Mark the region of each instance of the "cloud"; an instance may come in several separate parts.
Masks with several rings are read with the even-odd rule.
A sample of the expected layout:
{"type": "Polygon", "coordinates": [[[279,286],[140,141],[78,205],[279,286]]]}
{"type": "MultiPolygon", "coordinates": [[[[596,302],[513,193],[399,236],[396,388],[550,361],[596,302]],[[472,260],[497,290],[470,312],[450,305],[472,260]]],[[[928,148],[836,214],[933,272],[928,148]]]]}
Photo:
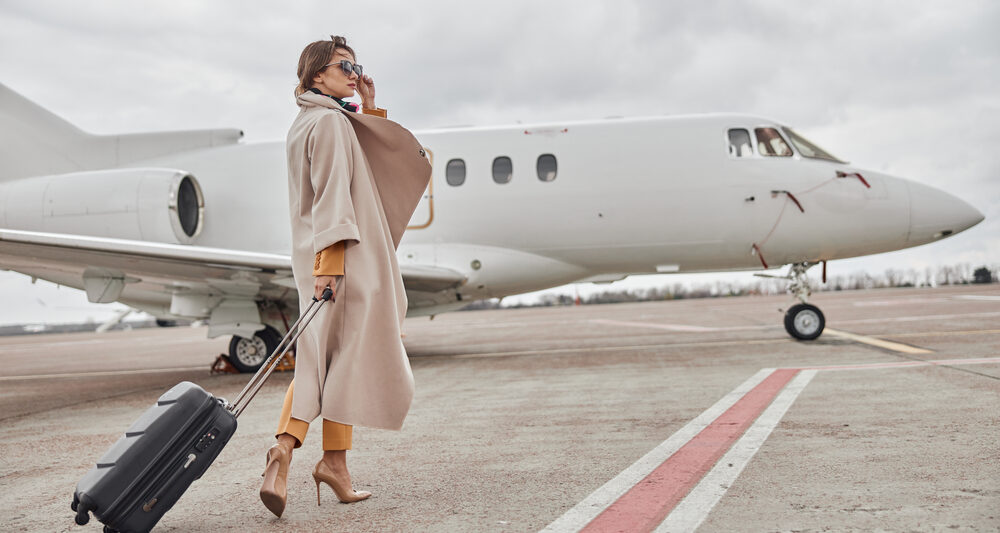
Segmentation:
{"type": "Polygon", "coordinates": [[[563,121],[606,117],[729,111],[763,115],[792,125],[842,159],[947,189],[973,203],[989,217],[980,226],[941,243],[854,262],[859,264],[946,262],[958,257],[997,261],[1000,250],[1000,162],[995,148],[1000,142],[1000,4],[983,0],[798,3],[784,1],[578,2],[567,1],[483,3],[377,1],[351,5],[324,1],[166,2],[40,2],[16,0],[0,3],[0,81],[87,130],[100,133],[219,127],[244,128],[249,141],[283,139],[296,110],[292,96],[297,58],[306,42],[344,34],[376,81],[379,104],[390,109],[393,119],[416,129],[447,125],[563,121]]]}

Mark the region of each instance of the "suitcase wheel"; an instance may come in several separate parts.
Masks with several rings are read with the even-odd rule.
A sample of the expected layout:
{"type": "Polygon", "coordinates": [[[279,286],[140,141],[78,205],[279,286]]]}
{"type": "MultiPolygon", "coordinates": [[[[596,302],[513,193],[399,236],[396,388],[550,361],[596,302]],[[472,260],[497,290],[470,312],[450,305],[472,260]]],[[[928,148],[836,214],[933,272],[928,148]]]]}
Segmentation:
{"type": "Polygon", "coordinates": [[[90,518],[89,512],[90,508],[87,502],[81,502],[78,495],[74,494],[73,500],[71,504],[71,509],[76,513],[75,522],[79,525],[84,525],[88,523],[90,518]]]}

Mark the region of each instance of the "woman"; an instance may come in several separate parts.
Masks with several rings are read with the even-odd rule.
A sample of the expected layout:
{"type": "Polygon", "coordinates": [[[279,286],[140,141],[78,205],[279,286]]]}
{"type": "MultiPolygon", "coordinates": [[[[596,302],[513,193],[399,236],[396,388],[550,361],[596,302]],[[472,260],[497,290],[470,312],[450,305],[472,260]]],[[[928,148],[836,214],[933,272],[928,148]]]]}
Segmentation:
{"type": "Polygon", "coordinates": [[[430,178],[430,166],[417,140],[405,128],[385,119],[385,111],[374,107],[374,80],[365,74],[343,37],[332,36],[331,40],[312,42],[301,53],[297,70],[299,82],[295,92],[300,111],[290,129],[287,140],[290,216],[292,229],[292,265],[301,311],[328,286],[335,292],[331,303],[325,304],[297,341],[295,377],[287,392],[276,436],[277,443],[268,450],[260,497],[267,508],[280,517],[286,504],[286,482],[293,449],[301,446],[310,422],[320,416],[323,420],[323,456],[313,471],[319,501],[320,483],[328,484],[341,502],[350,503],[368,498],[371,493],[354,491],[346,463],[346,450],[351,449],[352,425],[400,430],[412,399],[414,383],[399,331],[408,305],[394,250],[430,178]],[[353,96],[356,89],[361,93],[363,114],[343,99],[353,96]]]}

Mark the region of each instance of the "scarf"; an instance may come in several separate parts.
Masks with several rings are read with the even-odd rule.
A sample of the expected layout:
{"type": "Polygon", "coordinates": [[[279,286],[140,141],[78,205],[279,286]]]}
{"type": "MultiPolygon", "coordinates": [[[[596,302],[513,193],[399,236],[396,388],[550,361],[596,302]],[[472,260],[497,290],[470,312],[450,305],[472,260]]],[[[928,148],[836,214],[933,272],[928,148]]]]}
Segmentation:
{"type": "Polygon", "coordinates": [[[343,108],[349,111],[355,112],[359,112],[359,106],[354,103],[322,93],[319,89],[315,88],[311,88],[307,91],[317,94],[321,95],[326,96],[334,100],[343,108]]]}

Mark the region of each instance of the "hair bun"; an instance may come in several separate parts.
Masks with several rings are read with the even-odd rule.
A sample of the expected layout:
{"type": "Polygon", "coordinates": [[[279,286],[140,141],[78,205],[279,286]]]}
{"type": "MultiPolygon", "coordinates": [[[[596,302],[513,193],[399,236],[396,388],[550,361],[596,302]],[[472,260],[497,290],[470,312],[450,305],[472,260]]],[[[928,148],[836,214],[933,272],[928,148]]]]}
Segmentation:
{"type": "Polygon", "coordinates": [[[304,48],[300,56],[296,72],[299,81],[294,93],[296,97],[312,87],[314,77],[324,69],[337,49],[342,49],[349,53],[352,57],[356,57],[354,51],[346,42],[346,37],[335,35],[330,35],[330,40],[315,41],[304,48]]]}

